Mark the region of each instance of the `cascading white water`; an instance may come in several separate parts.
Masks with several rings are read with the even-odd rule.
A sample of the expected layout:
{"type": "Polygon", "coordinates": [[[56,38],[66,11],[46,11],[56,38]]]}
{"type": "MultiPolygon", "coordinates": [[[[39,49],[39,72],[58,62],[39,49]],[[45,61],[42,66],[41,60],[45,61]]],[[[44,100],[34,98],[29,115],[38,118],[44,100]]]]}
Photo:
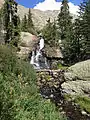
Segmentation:
{"type": "Polygon", "coordinates": [[[36,55],[35,58],[36,62],[39,62],[39,56],[41,56],[40,50],[39,50],[36,55]]]}
{"type": "Polygon", "coordinates": [[[44,49],[44,40],[45,39],[41,38],[39,44],[39,49],[37,50],[36,48],[34,52],[33,50],[32,53],[30,64],[32,64],[34,67],[36,69],[45,68],[43,67],[48,68],[47,60],[46,59],[43,55],[42,52],[43,47],[44,49]],[[44,61],[41,66],[40,58],[44,59],[44,61]],[[36,56],[35,54],[36,52],[36,56]]]}
{"type": "Polygon", "coordinates": [[[40,46],[40,50],[42,50],[44,47],[44,39],[42,37],[40,40],[40,44],[39,42],[40,46]]]}
{"type": "Polygon", "coordinates": [[[49,68],[46,57],[45,58],[45,64],[46,68],[49,68]]]}
{"type": "Polygon", "coordinates": [[[32,53],[30,64],[34,64],[34,61],[35,55],[33,50],[32,53]]]}

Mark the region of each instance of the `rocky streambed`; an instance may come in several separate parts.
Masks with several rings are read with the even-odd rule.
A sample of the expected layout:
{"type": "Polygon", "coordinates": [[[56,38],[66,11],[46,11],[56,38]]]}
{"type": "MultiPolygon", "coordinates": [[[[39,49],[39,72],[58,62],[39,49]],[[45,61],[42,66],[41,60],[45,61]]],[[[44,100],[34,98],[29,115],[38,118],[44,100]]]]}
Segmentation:
{"type": "MultiPolygon", "coordinates": [[[[75,82],[77,78],[76,75],[74,78],[74,73],[72,77],[69,76],[66,78],[67,75],[65,76],[66,71],[62,70],[41,70],[43,71],[39,70],[41,71],[37,71],[38,80],[37,82],[40,92],[41,96],[46,99],[50,99],[52,103],[53,102],[54,102],[60,111],[60,113],[61,113],[66,116],[68,120],[90,120],[90,111],[89,113],[90,106],[89,85],[89,84],[85,89],[86,83],[84,87],[84,84],[81,83],[86,81],[85,80],[80,82],[82,86],[78,85],[81,87],[79,89],[76,83],[72,89],[72,85],[71,83],[71,87],[70,88],[70,84],[65,86],[65,84],[68,84],[67,79],[69,77],[73,79],[72,81],[70,78],[71,82],[75,81],[73,82],[75,82]],[[83,96],[85,96],[81,98],[83,99],[80,99],[81,95],[83,96]],[[87,98],[89,99],[85,99],[85,97],[89,97],[87,98]],[[75,96],[78,96],[78,99],[76,99],[77,97],[75,96]],[[86,100],[84,101],[84,102],[80,100],[86,100]],[[78,89],[80,90],[78,93],[78,89]],[[85,104],[83,103],[85,102],[85,104]],[[86,106],[83,106],[84,105],[86,106]]],[[[72,74],[70,73],[69,73],[70,75],[72,74]]],[[[90,81],[86,82],[89,83],[89,82],[90,81]]]]}

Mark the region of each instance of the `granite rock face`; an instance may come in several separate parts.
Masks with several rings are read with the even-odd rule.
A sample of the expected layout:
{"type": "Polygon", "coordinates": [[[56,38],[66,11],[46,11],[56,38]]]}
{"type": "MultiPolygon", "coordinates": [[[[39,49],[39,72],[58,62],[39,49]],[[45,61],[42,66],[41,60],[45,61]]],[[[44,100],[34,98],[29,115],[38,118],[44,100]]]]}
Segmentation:
{"type": "Polygon", "coordinates": [[[3,6],[4,0],[0,0],[0,8],[3,6]]]}
{"type": "Polygon", "coordinates": [[[19,57],[24,59],[28,57],[30,55],[28,54],[32,52],[30,51],[32,51],[35,44],[37,44],[38,40],[38,37],[34,35],[30,34],[32,33],[25,32],[21,32],[21,39],[19,45],[19,49],[21,49],[17,52],[19,57]]]}
{"type": "MultiPolygon", "coordinates": [[[[37,45],[40,39],[38,39],[40,38],[35,35],[30,34],[32,33],[25,32],[21,32],[21,39],[19,45],[20,52],[19,50],[18,52],[18,56],[24,59],[25,58],[29,56],[29,55],[32,51],[37,45]]],[[[44,52],[45,52],[46,57],[53,58],[54,57],[60,59],[58,58],[63,58],[63,56],[60,49],[55,47],[51,47],[51,46],[45,44],[44,52]]]]}
{"type": "Polygon", "coordinates": [[[63,91],[65,94],[78,95],[86,95],[84,94],[89,95],[90,93],[90,81],[84,81],[80,80],[82,81],[79,80],[77,81],[69,81],[62,84],[63,91]]]}

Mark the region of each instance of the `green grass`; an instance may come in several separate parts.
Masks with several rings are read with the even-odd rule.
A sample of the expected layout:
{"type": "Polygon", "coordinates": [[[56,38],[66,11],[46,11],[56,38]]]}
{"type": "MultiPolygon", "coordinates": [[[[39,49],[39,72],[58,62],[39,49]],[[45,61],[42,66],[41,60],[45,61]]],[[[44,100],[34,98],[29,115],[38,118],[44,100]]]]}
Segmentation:
{"type": "Polygon", "coordinates": [[[33,68],[29,63],[25,63],[25,62],[18,59],[16,53],[14,49],[9,46],[0,46],[0,120],[67,120],[61,116],[55,105],[48,100],[43,99],[39,94],[36,83],[36,74],[33,68]]]}
{"type": "Polygon", "coordinates": [[[78,96],[77,98],[76,96],[75,102],[79,104],[81,109],[83,110],[83,109],[90,113],[90,98],[85,96],[82,97],[78,96]]]}
{"type": "Polygon", "coordinates": [[[65,70],[69,67],[67,66],[63,66],[62,64],[58,64],[57,67],[57,69],[65,70]]]}
{"type": "Polygon", "coordinates": [[[79,105],[81,109],[81,110],[85,110],[90,113],[90,98],[86,96],[82,96],[68,95],[64,95],[65,100],[68,101],[72,101],[72,98],[74,98],[73,101],[79,105]]]}

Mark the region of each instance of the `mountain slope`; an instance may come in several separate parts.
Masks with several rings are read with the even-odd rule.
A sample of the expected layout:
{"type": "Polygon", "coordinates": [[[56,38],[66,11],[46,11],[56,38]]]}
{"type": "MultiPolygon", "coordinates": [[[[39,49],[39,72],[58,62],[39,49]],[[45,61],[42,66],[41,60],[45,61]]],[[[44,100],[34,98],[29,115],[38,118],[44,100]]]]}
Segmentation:
{"type": "MultiPolygon", "coordinates": [[[[55,18],[56,19],[57,18],[59,11],[57,10],[49,11],[51,10],[43,11],[36,9],[31,9],[32,17],[34,24],[37,29],[42,29],[46,24],[48,19],[50,18],[51,20],[51,22],[53,22],[55,18]]],[[[27,15],[29,10],[30,9],[23,6],[19,5],[18,6],[18,14],[20,17],[21,20],[23,18],[25,14],[27,15]]],[[[0,8],[1,8],[4,2],[4,0],[0,0],[0,8]]],[[[73,14],[72,16],[74,16],[74,20],[77,16],[73,14]]]]}
{"type": "MultiPolygon", "coordinates": [[[[54,18],[55,20],[59,12],[58,10],[53,11],[47,10],[49,11],[43,11],[35,9],[31,9],[32,17],[35,27],[39,28],[40,30],[47,22],[46,21],[50,18],[52,23],[53,20],[54,22],[54,18]]],[[[22,20],[22,17],[23,19],[24,14],[28,14],[28,10],[30,9],[24,7],[24,6],[19,5],[18,8],[18,14],[22,20]]]]}
{"type": "MultiPolygon", "coordinates": [[[[37,29],[41,29],[42,28],[46,25],[48,19],[50,18],[51,20],[51,22],[53,22],[55,18],[56,20],[59,12],[59,10],[55,10],[51,11],[52,10],[43,11],[36,9],[31,9],[32,17],[34,24],[37,29]]],[[[23,19],[24,14],[28,14],[29,8],[25,8],[24,6],[18,5],[18,14],[22,20],[22,17],[23,19]]],[[[73,19],[77,18],[77,15],[73,14],[71,14],[73,17],[73,19]]]]}

